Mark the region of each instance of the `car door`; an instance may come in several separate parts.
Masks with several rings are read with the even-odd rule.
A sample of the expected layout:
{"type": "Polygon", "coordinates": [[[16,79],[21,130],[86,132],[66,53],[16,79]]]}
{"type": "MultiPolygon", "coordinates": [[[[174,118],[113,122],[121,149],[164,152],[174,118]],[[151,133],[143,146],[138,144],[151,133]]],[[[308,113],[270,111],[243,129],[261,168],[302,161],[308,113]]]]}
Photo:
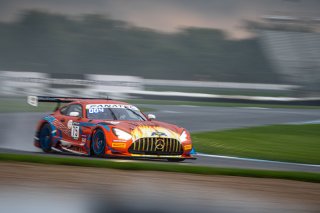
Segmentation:
{"type": "Polygon", "coordinates": [[[79,143],[80,141],[80,137],[81,131],[80,127],[81,121],[83,117],[83,113],[81,104],[71,104],[61,109],[60,112],[61,116],[60,117],[60,121],[62,124],[64,128],[63,134],[63,138],[66,142],[79,143]]]}

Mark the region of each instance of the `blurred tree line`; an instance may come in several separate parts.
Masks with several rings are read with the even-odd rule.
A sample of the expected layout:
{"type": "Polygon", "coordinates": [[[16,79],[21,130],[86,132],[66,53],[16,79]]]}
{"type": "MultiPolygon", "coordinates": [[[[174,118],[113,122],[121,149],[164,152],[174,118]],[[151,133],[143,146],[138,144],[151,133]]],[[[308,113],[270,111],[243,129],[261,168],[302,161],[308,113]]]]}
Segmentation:
{"type": "Polygon", "coordinates": [[[78,18],[71,18],[67,16],[54,14],[38,11],[25,11],[18,21],[0,24],[0,70],[29,71],[53,73],[102,74],[131,75],[141,76],[147,78],[198,80],[244,82],[278,83],[279,79],[264,55],[263,50],[260,45],[257,38],[238,40],[227,39],[224,32],[216,29],[198,28],[185,28],[176,33],[165,33],[139,27],[133,26],[126,22],[115,20],[99,15],[84,15],[78,18]]]}

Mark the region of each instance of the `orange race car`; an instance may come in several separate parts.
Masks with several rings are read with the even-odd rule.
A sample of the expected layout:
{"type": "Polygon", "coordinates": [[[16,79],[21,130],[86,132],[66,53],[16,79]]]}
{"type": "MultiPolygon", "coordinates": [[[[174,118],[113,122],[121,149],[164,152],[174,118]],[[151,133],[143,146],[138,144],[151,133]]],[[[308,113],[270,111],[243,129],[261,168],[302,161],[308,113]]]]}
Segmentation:
{"type": "Polygon", "coordinates": [[[191,154],[193,150],[190,135],[186,129],[170,124],[164,122],[156,121],[154,115],[150,114],[146,116],[136,107],[127,103],[108,99],[80,98],[54,97],[36,96],[28,96],[28,103],[34,106],[38,106],[38,102],[54,102],[58,104],[54,112],[42,118],[38,124],[35,136],[34,144],[45,152],[57,151],[58,152],[68,152],[83,155],[103,157],[107,156],[121,157],[164,158],[170,161],[182,161],[186,159],[195,159],[191,154]],[[61,107],[61,103],[68,103],[61,107]]]}

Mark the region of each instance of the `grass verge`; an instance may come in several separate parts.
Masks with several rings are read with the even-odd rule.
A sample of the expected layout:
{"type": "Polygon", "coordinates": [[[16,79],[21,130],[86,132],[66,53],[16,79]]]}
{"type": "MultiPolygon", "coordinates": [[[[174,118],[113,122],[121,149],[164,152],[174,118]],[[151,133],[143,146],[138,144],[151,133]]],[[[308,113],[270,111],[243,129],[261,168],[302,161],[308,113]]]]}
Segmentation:
{"type": "Polygon", "coordinates": [[[209,175],[243,176],[244,177],[269,178],[293,180],[311,182],[320,183],[320,173],[297,172],[289,171],[278,171],[260,170],[244,169],[224,168],[220,168],[200,166],[183,165],[166,163],[155,163],[133,162],[123,162],[107,161],[96,159],[88,159],[60,157],[46,156],[42,156],[22,154],[8,154],[0,153],[0,161],[19,162],[23,162],[45,164],[57,165],[80,166],[84,167],[107,168],[126,170],[140,170],[153,171],[172,172],[196,174],[209,175]]]}
{"type": "Polygon", "coordinates": [[[196,150],[203,153],[241,157],[270,160],[290,162],[313,164],[320,164],[320,124],[310,124],[306,125],[276,125],[239,129],[215,132],[192,133],[193,144],[196,150]]]}

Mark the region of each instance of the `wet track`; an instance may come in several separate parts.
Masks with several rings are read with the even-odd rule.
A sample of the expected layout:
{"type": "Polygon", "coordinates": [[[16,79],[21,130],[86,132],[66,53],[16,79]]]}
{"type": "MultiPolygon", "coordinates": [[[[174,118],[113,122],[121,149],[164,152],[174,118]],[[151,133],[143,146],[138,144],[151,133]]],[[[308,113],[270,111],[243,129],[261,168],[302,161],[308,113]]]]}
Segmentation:
{"type": "MultiPolygon", "coordinates": [[[[193,132],[200,131],[219,130],[246,127],[273,124],[315,122],[319,122],[320,118],[320,110],[294,109],[277,109],[255,108],[209,107],[158,105],[145,105],[158,110],[154,112],[159,120],[175,124],[186,128],[193,132]]],[[[12,150],[33,153],[40,151],[32,145],[34,131],[37,121],[46,113],[0,113],[0,120],[1,126],[0,131],[1,139],[0,146],[1,152],[12,152],[12,150]]],[[[320,166],[315,166],[287,163],[262,161],[258,161],[247,159],[240,159],[224,158],[217,156],[198,156],[198,160],[185,162],[189,164],[225,167],[250,168],[280,170],[315,171],[320,173],[320,166]]]]}

